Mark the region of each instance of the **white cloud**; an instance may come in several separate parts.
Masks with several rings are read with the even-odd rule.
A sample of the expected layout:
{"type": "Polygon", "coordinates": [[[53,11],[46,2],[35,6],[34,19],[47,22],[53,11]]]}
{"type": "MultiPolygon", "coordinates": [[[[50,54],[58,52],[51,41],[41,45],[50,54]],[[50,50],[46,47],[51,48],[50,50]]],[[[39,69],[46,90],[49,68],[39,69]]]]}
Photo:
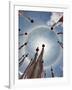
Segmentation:
{"type": "Polygon", "coordinates": [[[51,26],[55,23],[62,17],[63,13],[61,12],[54,12],[53,14],[52,12],[51,18],[47,23],[48,26],[51,26]]]}
{"type": "Polygon", "coordinates": [[[23,73],[19,71],[19,75],[22,75],[23,73]]]}

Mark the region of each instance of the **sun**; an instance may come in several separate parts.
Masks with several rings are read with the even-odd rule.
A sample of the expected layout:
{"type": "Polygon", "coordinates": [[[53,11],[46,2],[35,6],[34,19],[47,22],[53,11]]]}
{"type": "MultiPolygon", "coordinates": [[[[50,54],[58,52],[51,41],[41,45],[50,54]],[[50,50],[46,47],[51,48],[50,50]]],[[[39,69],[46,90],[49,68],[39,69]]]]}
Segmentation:
{"type": "Polygon", "coordinates": [[[34,47],[34,49],[36,49],[38,45],[39,50],[38,54],[39,52],[39,55],[42,49],[42,45],[44,44],[45,45],[44,50],[44,58],[46,54],[46,53],[49,52],[50,48],[51,50],[51,46],[50,43],[48,43],[47,39],[43,37],[39,38],[37,38],[36,42],[37,41],[34,47]]]}

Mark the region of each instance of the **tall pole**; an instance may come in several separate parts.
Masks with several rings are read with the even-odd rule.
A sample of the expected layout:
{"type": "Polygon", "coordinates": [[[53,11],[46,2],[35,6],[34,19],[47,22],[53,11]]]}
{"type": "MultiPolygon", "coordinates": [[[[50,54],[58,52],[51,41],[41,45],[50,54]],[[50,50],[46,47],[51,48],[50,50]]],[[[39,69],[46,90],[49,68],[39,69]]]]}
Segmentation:
{"type": "Polygon", "coordinates": [[[45,45],[43,43],[42,48],[40,55],[39,55],[34,67],[31,77],[32,78],[41,78],[43,70],[43,59],[44,49],[45,45]]]}
{"type": "Polygon", "coordinates": [[[58,40],[59,45],[63,48],[63,43],[59,41],[58,40]]]}
{"type": "Polygon", "coordinates": [[[19,68],[21,66],[25,59],[26,57],[27,59],[28,55],[27,53],[24,58],[20,61],[19,62],[19,68]]]}
{"type": "Polygon", "coordinates": [[[24,17],[26,20],[32,22],[30,23],[34,23],[34,20],[29,17],[22,12],[19,12],[19,15],[24,17]]]}
{"type": "Polygon", "coordinates": [[[56,34],[60,35],[58,34],[63,34],[63,32],[59,32],[56,34]]]}
{"type": "Polygon", "coordinates": [[[23,54],[21,58],[19,58],[19,62],[24,56],[23,54]]]}
{"type": "Polygon", "coordinates": [[[53,30],[54,26],[59,22],[63,22],[63,15],[57,22],[52,25],[51,30],[53,30]]]}
{"type": "Polygon", "coordinates": [[[52,66],[51,67],[51,74],[53,78],[54,76],[54,74],[52,66]]]}
{"type": "Polygon", "coordinates": [[[21,79],[26,78],[30,78],[35,65],[36,60],[38,55],[39,48],[37,46],[36,52],[34,56],[34,57],[33,61],[32,58],[28,66],[21,77],[19,78],[21,79]]]}
{"type": "Polygon", "coordinates": [[[27,45],[28,42],[25,42],[24,44],[19,47],[19,50],[23,47],[27,45]]]}

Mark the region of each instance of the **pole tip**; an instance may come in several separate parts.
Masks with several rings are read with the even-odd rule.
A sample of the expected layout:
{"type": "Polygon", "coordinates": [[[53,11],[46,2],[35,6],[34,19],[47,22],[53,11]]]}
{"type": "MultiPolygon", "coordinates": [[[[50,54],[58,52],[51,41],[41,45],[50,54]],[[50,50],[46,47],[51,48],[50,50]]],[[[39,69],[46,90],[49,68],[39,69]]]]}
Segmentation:
{"type": "Polygon", "coordinates": [[[39,50],[38,46],[36,49],[37,53],[39,50]]]}
{"type": "Polygon", "coordinates": [[[42,47],[45,47],[45,44],[42,44],[42,47]]]}
{"type": "Polygon", "coordinates": [[[34,23],[34,20],[31,20],[31,23],[34,23]]]}
{"type": "Polygon", "coordinates": [[[53,27],[51,27],[51,30],[53,30],[53,27]]]}
{"type": "Polygon", "coordinates": [[[20,27],[19,30],[20,31],[21,31],[20,27]]]}
{"type": "Polygon", "coordinates": [[[25,32],[25,35],[27,35],[27,32],[25,32]]]}
{"type": "Polygon", "coordinates": [[[23,45],[27,45],[27,41],[26,43],[23,45]]]}
{"type": "Polygon", "coordinates": [[[29,54],[26,54],[26,56],[27,58],[29,54]]]}

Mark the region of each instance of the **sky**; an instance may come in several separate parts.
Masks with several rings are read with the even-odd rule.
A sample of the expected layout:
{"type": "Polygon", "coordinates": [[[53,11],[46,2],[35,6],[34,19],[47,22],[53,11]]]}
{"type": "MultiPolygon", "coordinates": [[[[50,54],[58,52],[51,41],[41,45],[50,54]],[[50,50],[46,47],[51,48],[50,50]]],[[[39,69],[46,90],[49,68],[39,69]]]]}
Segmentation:
{"type": "Polygon", "coordinates": [[[44,63],[44,70],[46,73],[46,78],[51,77],[51,72],[50,70],[52,65],[54,71],[55,77],[62,77],[63,75],[63,50],[57,42],[58,40],[63,43],[63,35],[57,35],[58,32],[63,32],[63,23],[59,23],[55,26],[57,27],[54,27],[54,31],[51,31],[50,29],[53,24],[57,22],[57,20],[64,14],[61,12],[50,12],[34,11],[26,11],[20,10],[19,13],[19,30],[20,28],[19,34],[23,34],[26,32],[29,34],[27,35],[23,35],[21,36],[19,35],[19,47],[26,42],[28,42],[27,46],[23,47],[20,51],[19,49],[19,57],[20,59],[22,55],[27,55],[25,54],[29,53],[29,57],[25,59],[25,60],[21,66],[19,68],[19,72],[22,73],[23,73],[26,68],[28,65],[32,57],[33,59],[34,57],[36,47],[39,47],[39,52],[40,54],[42,44],[45,44],[45,48],[43,57],[44,63]],[[29,21],[31,20],[35,21],[32,23],[29,21]]]}

